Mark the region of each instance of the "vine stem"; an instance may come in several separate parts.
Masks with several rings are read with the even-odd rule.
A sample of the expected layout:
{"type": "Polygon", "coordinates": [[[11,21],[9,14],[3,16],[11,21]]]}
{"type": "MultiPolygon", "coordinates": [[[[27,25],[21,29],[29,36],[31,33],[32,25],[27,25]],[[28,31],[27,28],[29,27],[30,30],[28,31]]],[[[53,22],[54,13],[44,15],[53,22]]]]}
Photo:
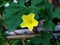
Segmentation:
{"type": "Polygon", "coordinates": [[[25,41],[24,43],[25,39],[22,39],[22,41],[23,45],[25,45],[25,41]]]}
{"type": "Polygon", "coordinates": [[[7,44],[8,45],[9,45],[8,41],[7,44]]]}

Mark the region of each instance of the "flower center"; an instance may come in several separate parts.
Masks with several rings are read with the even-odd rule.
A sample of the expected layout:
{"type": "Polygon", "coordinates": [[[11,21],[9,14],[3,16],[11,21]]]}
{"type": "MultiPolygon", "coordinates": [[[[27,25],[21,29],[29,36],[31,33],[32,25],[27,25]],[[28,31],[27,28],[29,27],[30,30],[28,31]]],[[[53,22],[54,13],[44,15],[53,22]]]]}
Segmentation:
{"type": "Polygon", "coordinates": [[[32,20],[27,21],[30,23],[32,23],[32,20]]]}

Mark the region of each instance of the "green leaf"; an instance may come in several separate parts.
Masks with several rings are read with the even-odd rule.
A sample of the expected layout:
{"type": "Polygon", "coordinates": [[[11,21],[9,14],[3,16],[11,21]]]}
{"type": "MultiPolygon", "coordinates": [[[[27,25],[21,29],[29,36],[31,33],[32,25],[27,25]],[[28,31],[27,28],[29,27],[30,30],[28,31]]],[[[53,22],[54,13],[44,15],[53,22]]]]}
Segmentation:
{"type": "Polygon", "coordinates": [[[43,1],[44,0],[31,0],[31,6],[35,7],[35,6],[43,1]]]}
{"type": "Polygon", "coordinates": [[[39,19],[39,14],[38,16],[37,12],[39,9],[32,7],[28,7],[27,9],[29,13],[34,13],[35,15],[35,19],[39,19]]]}
{"type": "Polygon", "coordinates": [[[60,45],[60,36],[58,36],[58,38],[56,42],[57,42],[57,45],[60,45]]]}
{"type": "Polygon", "coordinates": [[[43,1],[39,4],[35,6],[38,8],[40,8],[37,13],[41,16],[42,16],[43,19],[47,21],[52,19],[53,18],[52,15],[53,5],[47,2],[48,1],[43,1]],[[49,17],[49,18],[48,19],[48,17],[49,17]]]}
{"type": "Polygon", "coordinates": [[[51,41],[49,40],[53,38],[53,34],[51,32],[47,33],[49,32],[40,32],[40,35],[42,36],[35,36],[34,38],[28,39],[25,41],[27,44],[28,45],[32,44],[35,45],[42,45],[40,44],[47,45],[53,45],[49,42],[51,41]],[[28,41],[29,40],[31,41],[28,41]]]}
{"type": "Polygon", "coordinates": [[[56,7],[58,8],[55,8],[55,12],[52,12],[52,17],[55,18],[55,17],[59,19],[60,19],[60,7],[56,7]]]}
{"type": "Polygon", "coordinates": [[[3,13],[3,17],[5,20],[6,24],[8,28],[8,31],[14,31],[17,27],[18,26],[19,26],[22,21],[22,18],[21,18],[23,14],[25,9],[20,7],[18,4],[13,3],[8,7],[7,7],[4,14],[3,13]]]}
{"type": "Polygon", "coordinates": [[[12,2],[14,0],[4,0],[1,2],[12,2]]]}
{"type": "Polygon", "coordinates": [[[0,44],[3,45],[7,45],[6,42],[6,38],[5,40],[6,34],[5,35],[4,31],[1,27],[0,30],[0,44]]]}
{"type": "Polygon", "coordinates": [[[22,45],[22,41],[20,40],[13,40],[11,43],[11,45],[22,45]]]}
{"type": "Polygon", "coordinates": [[[47,21],[46,23],[44,23],[43,27],[47,30],[49,31],[50,29],[53,30],[55,29],[55,25],[53,24],[52,20],[47,21]]]}
{"type": "Polygon", "coordinates": [[[42,37],[37,36],[33,38],[32,37],[31,42],[36,45],[37,44],[38,45],[44,41],[40,38],[42,37]]]}
{"type": "MultiPolygon", "coordinates": [[[[34,7],[38,4],[42,2],[44,0],[31,0],[31,4],[30,7],[34,7]]],[[[25,5],[25,0],[17,0],[19,5],[23,7],[27,7],[25,5]]]]}
{"type": "Polygon", "coordinates": [[[19,6],[23,7],[27,7],[24,5],[25,1],[26,0],[17,0],[19,5],[19,6]]]}

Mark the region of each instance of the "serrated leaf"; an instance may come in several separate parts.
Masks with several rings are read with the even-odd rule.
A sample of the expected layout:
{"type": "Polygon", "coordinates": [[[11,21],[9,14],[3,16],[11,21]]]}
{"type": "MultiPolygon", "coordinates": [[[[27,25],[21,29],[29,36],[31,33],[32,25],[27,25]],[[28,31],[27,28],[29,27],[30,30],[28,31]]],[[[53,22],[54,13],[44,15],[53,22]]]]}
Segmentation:
{"type": "Polygon", "coordinates": [[[17,0],[19,5],[22,7],[27,7],[24,5],[25,1],[25,0],[17,0]]]}
{"type": "Polygon", "coordinates": [[[44,41],[40,38],[42,37],[37,36],[33,38],[32,37],[31,42],[32,42],[36,45],[37,44],[38,45],[44,41]]]}
{"type": "Polygon", "coordinates": [[[5,20],[6,24],[8,28],[8,31],[12,31],[16,29],[17,27],[18,26],[19,26],[22,21],[22,18],[21,18],[24,12],[24,8],[22,8],[16,4],[12,3],[11,6],[10,6],[6,9],[4,14],[3,17],[5,20]]]}
{"type": "MultiPolygon", "coordinates": [[[[43,1],[44,0],[31,0],[31,4],[30,7],[37,7],[35,6],[43,1]]],[[[23,7],[27,7],[25,5],[25,0],[17,0],[19,5],[23,7]]]]}
{"type": "Polygon", "coordinates": [[[58,8],[55,8],[55,12],[52,13],[53,18],[58,17],[56,18],[60,19],[60,7],[56,7],[58,8]]]}
{"type": "Polygon", "coordinates": [[[49,31],[50,29],[53,30],[54,30],[55,25],[53,24],[52,20],[50,20],[46,22],[43,26],[45,29],[49,31]]]}
{"type": "Polygon", "coordinates": [[[42,2],[44,0],[31,0],[31,6],[33,6],[33,7],[42,2]]]}
{"type": "Polygon", "coordinates": [[[34,13],[35,15],[35,19],[39,19],[39,14],[38,16],[37,12],[39,9],[31,7],[29,7],[28,10],[29,13],[34,13]]]}
{"type": "Polygon", "coordinates": [[[58,7],[55,9],[55,13],[56,15],[55,16],[60,19],[60,7],[58,7]]]}

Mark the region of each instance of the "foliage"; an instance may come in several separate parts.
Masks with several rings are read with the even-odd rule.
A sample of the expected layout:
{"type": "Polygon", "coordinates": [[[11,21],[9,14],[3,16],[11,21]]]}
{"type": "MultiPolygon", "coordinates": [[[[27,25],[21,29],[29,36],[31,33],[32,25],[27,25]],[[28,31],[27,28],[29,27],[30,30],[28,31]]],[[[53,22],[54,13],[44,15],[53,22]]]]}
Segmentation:
{"type": "Polygon", "coordinates": [[[60,45],[60,35],[57,40],[57,45],[60,45]]]}
{"type": "MultiPolygon", "coordinates": [[[[3,17],[5,21],[9,31],[14,31],[19,26],[19,24],[21,24],[22,20],[21,18],[23,14],[35,13],[35,19],[39,20],[38,19],[41,18],[39,16],[42,16],[43,19],[46,20],[48,23],[45,24],[43,25],[46,25],[46,28],[48,28],[49,29],[50,28],[50,24],[53,24],[52,21],[51,21],[53,17],[52,12],[53,12],[53,5],[44,0],[33,0],[31,1],[31,5],[28,6],[28,7],[25,5],[25,3],[24,3],[25,1],[24,0],[17,0],[18,1],[18,3],[11,2],[10,5],[7,8],[5,8],[5,12],[3,13],[3,17]],[[49,25],[49,27],[46,24],[48,24],[49,25]],[[49,24],[50,21],[52,22],[49,24]],[[50,17],[48,18],[48,17],[50,17]],[[37,3],[36,2],[37,2],[37,3]]],[[[51,26],[52,26],[52,25],[51,26]]],[[[44,26],[45,27],[45,26],[44,26]]]]}
{"type": "Polygon", "coordinates": [[[10,45],[23,45],[21,40],[17,39],[13,40],[9,39],[8,41],[10,45]]]}
{"type": "Polygon", "coordinates": [[[26,41],[26,45],[32,45],[30,44],[35,45],[52,45],[50,41],[53,37],[52,33],[51,32],[49,33],[45,32],[41,32],[42,35],[40,36],[35,36],[35,37],[31,39],[27,39],[26,41]],[[29,40],[30,40],[30,41],[29,42],[29,40]]]}
{"type": "MultiPolygon", "coordinates": [[[[24,0],[18,0],[19,3],[17,4],[13,2],[10,4],[10,6],[5,9],[5,13],[3,14],[3,18],[4,18],[9,31],[15,30],[17,27],[18,25],[19,27],[19,25],[22,21],[21,16],[24,14],[28,14],[32,12],[36,14],[35,18],[38,19],[39,16],[38,16],[36,12],[37,8],[37,7],[30,5],[32,6],[26,7],[24,4],[24,0]],[[20,2],[21,2],[21,3],[20,4],[20,2]],[[13,9],[13,10],[12,11],[12,9],[13,9]],[[10,20],[10,21],[9,22],[9,20],[10,20]],[[16,20],[17,20],[17,21],[16,22],[16,20]]],[[[34,2],[35,5],[36,0],[35,3],[33,0],[32,3],[34,2]]],[[[38,0],[38,2],[39,2],[39,1],[38,0]]]]}
{"type": "MultiPolygon", "coordinates": [[[[17,0],[18,2],[19,3],[14,3],[13,0],[0,0],[0,14],[2,14],[2,16],[3,20],[0,20],[0,44],[2,45],[6,45],[6,41],[5,36],[6,36],[4,32],[3,31],[2,24],[4,23],[4,25],[5,23],[8,28],[8,31],[14,31],[19,25],[20,23],[21,25],[22,19],[23,18],[21,18],[23,14],[27,14],[26,15],[30,13],[34,13],[35,14],[35,18],[36,20],[41,19],[41,15],[42,17],[42,19],[46,20],[46,23],[42,26],[45,28],[47,29],[45,30],[49,30],[51,28],[53,30],[55,25],[52,23],[52,19],[56,17],[60,19],[60,7],[56,8],[55,7],[55,11],[53,11],[53,5],[52,4],[47,2],[47,0],[31,0],[31,4],[28,6],[25,5],[26,1],[25,3],[25,0],[17,0]],[[7,7],[5,7],[5,4],[8,2],[10,5],[7,7]],[[3,22],[3,21],[4,21],[4,22],[3,22]]],[[[32,42],[27,42],[27,41],[26,39],[26,44],[28,45],[32,45],[30,44],[35,45],[42,45],[43,42],[44,44],[45,45],[51,45],[49,40],[52,38],[52,33],[48,34],[46,33],[42,33],[43,37],[41,37],[37,36],[31,39],[27,39],[31,41],[32,42]],[[38,40],[39,40],[39,41],[38,42],[38,40]]],[[[19,40],[10,40],[11,42],[9,43],[13,43],[10,45],[21,45],[19,44],[23,45],[21,43],[17,43],[21,41],[19,40]]],[[[56,42],[59,44],[57,45],[60,45],[60,43],[56,42]]]]}
{"type": "Polygon", "coordinates": [[[3,45],[7,45],[5,37],[5,32],[4,34],[2,29],[0,29],[0,44],[3,45]]]}

